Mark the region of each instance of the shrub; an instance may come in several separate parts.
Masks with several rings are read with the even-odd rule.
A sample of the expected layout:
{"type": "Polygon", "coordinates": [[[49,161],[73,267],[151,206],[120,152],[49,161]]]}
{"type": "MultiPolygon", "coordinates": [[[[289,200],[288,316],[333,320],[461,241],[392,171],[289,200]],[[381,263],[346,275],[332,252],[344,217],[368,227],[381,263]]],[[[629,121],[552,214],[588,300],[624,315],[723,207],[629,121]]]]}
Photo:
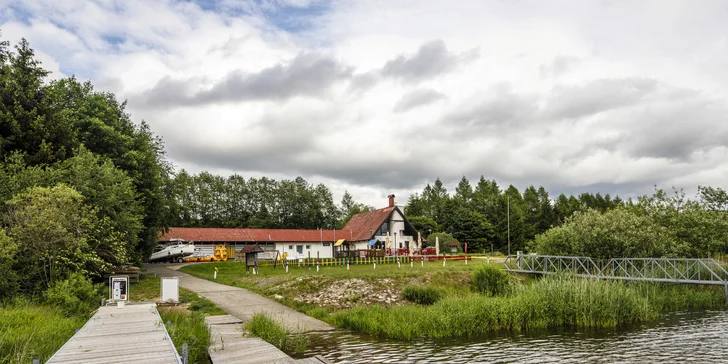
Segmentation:
{"type": "Polygon", "coordinates": [[[404,299],[411,302],[424,305],[429,305],[433,304],[439,300],[443,297],[443,293],[441,289],[434,287],[419,285],[407,285],[403,290],[402,294],[404,299]]]}
{"type": "Polygon", "coordinates": [[[79,273],[73,273],[66,279],[61,281],[57,281],[51,284],[44,294],[47,303],[60,307],[63,312],[69,316],[81,314],[87,314],[97,307],[100,303],[101,296],[92,284],[91,280],[79,273]]]}
{"type": "Polygon", "coordinates": [[[477,270],[473,275],[472,280],[472,287],[475,291],[489,295],[502,295],[507,293],[509,285],[508,274],[502,270],[491,266],[486,265],[477,270]]]}
{"type": "Polygon", "coordinates": [[[259,337],[265,341],[277,347],[288,354],[302,355],[307,346],[307,339],[305,335],[301,334],[291,336],[289,332],[283,327],[266,314],[258,313],[253,316],[251,320],[247,322],[245,328],[254,336],[259,337]]]}

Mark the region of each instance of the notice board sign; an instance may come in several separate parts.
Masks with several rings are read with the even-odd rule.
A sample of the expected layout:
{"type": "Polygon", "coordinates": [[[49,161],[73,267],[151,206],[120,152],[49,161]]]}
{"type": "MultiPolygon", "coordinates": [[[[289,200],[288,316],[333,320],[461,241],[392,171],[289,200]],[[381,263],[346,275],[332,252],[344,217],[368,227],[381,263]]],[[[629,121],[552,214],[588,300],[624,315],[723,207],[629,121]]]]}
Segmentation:
{"type": "Polygon", "coordinates": [[[162,277],[161,280],[161,301],[165,303],[179,303],[179,281],[177,277],[162,277]]]}
{"type": "Polygon", "coordinates": [[[110,295],[110,299],[114,301],[128,301],[129,276],[111,276],[109,279],[110,295]]]}

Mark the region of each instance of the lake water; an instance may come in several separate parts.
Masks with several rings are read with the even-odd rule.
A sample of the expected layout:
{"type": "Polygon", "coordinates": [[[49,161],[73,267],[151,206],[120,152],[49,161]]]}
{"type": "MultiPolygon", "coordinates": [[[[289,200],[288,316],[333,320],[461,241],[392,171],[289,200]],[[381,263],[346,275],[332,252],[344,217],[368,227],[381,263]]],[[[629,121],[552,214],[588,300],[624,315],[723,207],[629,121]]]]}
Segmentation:
{"type": "Polygon", "coordinates": [[[467,363],[481,362],[496,363],[660,363],[684,362],[699,363],[728,362],[728,311],[708,311],[672,313],[657,321],[624,329],[598,330],[555,330],[532,332],[524,334],[496,334],[485,337],[442,341],[423,340],[415,342],[403,342],[379,339],[349,332],[340,332],[313,335],[306,356],[321,355],[335,363],[405,363],[428,362],[467,363]]]}

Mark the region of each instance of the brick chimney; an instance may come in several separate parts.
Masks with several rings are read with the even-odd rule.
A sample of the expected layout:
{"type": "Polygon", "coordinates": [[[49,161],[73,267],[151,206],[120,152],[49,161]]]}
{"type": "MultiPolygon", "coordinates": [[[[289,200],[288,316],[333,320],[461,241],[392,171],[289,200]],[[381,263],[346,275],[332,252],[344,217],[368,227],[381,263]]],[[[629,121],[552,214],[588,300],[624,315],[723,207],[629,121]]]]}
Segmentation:
{"type": "Polygon", "coordinates": [[[395,206],[395,196],[396,195],[392,194],[388,196],[389,200],[389,206],[390,208],[395,206]]]}

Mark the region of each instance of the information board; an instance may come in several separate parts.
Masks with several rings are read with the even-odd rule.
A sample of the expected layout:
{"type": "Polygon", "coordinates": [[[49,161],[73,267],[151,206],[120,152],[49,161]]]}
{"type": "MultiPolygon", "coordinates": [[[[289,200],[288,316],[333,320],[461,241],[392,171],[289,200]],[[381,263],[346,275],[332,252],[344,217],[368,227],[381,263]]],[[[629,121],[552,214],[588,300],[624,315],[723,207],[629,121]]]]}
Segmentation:
{"type": "Polygon", "coordinates": [[[129,280],[128,276],[111,276],[109,286],[110,284],[110,299],[114,301],[128,301],[128,294],[129,280]]]}

